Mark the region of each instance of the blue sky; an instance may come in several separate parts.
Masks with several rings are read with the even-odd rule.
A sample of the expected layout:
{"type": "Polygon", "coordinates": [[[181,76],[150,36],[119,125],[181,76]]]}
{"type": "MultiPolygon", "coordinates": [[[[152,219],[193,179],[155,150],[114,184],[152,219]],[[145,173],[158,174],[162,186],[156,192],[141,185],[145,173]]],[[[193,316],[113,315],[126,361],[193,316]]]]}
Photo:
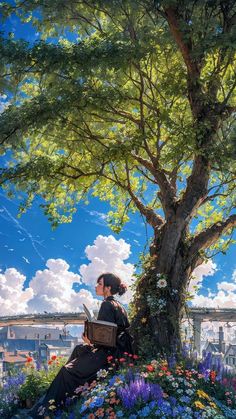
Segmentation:
{"type": "MultiPolygon", "coordinates": [[[[131,220],[119,235],[114,234],[106,225],[105,215],[109,209],[109,205],[94,198],[90,200],[90,205],[78,204],[77,212],[74,216],[72,223],[61,225],[53,232],[47,219],[39,206],[40,198],[36,199],[31,209],[20,218],[17,217],[19,201],[15,200],[9,200],[3,190],[0,193],[0,268],[3,275],[7,268],[13,268],[20,274],[24,275],[24,286],[28,287],[37,270],[45,270],[47,260],[60,258],[70,265],[70,270],[78,275],[81,264],[90,264],[85,253],[86,246],[92,245],[99,235],[106,237],[112,234],[116,240],[122,239],[131,246],[129,256],[124,262],[134,264],[138,262],[139,254],[145,247],[151,234],[151,228],[146,229],[143,220],[139,214],[132,215],[131,220]]],[[[216,297],[216,305],[222,298],[226,305],[230,302],[236,306],[235,282],[236,277],[234,273],[236,269],[235,246],[232,246],[226,255],[218,254],[209,264],[209,269],[200,270],[198,274],[201,282],[203,273],[212,273],[209,276],[205,275],[200,294],[204,297],[201,301],[206,305],[216,297]]],[[[23,38],[32,43],[40,37],[37,31],[29,24],[21,24],[15,15],[8,20],[3,29],[6,33],[13,32],[16,38],[23,38]]],[[[76,289],[83,289],[84,284],[79,284],[76,289]]],[[[86,288],[91,287],[87,281],[86,288]]],[[[4,164],[4,156],[0,161],[4,164]]]]}

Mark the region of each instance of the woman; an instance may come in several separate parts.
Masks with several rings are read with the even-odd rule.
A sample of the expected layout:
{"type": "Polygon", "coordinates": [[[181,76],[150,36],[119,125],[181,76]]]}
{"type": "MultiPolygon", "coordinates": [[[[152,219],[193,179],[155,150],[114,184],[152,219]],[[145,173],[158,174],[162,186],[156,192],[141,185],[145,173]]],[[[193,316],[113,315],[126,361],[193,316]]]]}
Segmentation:
{"type": "Polygon", "coordinates": [[[110,348],[99,345],[92,345],[88,338],[83,333],[82,338],[85,344],[77,345],[73,351],[65,366],[63,366],[51,384],[45,396],[32,410],[30,414],[32,418],[42,417],[43,412],[44,414],[50,400],[55,400],[54,404],[58,406],[64,402],[67,397],[73,396],[76,388],[81,385],[92,382],[96,377],[97,372],[108,367],[107,357],[111,355],[117,358],[121,356],[124,352],[133,353],[132,344],[132,338],[129,333],[128,329],[130,325],[128,319],[125,309],[115,300],[114,295],[122,295],[126,292],[127,288],[121,281],[119,277],[111,273],[104,273],[97,278],[96,294],[104,298],[99,311],[97,319],[105,321],[112,322],[117,324],[117,336],[115,348],[110,348]]]}

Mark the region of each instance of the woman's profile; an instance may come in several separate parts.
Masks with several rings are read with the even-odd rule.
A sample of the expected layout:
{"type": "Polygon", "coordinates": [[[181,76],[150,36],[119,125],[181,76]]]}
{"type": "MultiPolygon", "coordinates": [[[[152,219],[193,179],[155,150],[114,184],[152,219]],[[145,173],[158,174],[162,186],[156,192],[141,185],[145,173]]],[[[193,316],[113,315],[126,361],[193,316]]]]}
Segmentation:
{"type": "Polygon", "coordinates": [[[105,369],[108,365],[107,357],[111,355],[117,358],[121,357],[124,352],[133,353],[132,344],[132,338],[129,333],[129,321],[126,311],[120,303],[113,297],[117,294],[121,296],[126,292],[127,288],[122,282],[120,278],[114,274],[110,273],[105,273],[98,276],[96,287],[96,295],[104,298],[100,308],[97,319],[110,322],[117,324],[117,330],[116,347],[111,348],[99,345],[92,345],[86,335],[81,335],[84,343],[76,346],[66,364],[60,370],[47,391],[43,399],[35,405],[33,409],[29,412],[31,417],[36,418],[43,417],[46,413],[49,401],[54,399],[54,404],[58,406],[62,404],[68,397],[73,396],[77,387],[93,381],[96,377],[97,372],[101,369],[105,369]]]}

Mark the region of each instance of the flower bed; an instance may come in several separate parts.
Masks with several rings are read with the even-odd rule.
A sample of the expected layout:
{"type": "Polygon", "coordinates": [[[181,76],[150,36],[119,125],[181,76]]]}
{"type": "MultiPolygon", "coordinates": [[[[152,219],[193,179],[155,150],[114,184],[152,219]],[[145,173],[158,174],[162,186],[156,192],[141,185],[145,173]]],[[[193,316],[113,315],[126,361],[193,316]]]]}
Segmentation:
{"type": "Polygon", "coordinates": [[[58,371],[64,363],[65,359],[53,356],[47,364],[41,364],[34,361],[32,357],[27,357],[24,369],[17,374],[6,378],[0,390],[0,418],[9,419],[19,408],[29,407],[44,393],[56,375],[58,371]]]}
{"type": "MultiPolygon", "coordinates": [[[[113,419],[121,417],[129,419],[148,418],[179,418],[184,419],[197,418],[211,418],[218,419],[227,418],[232,419],[236,417],[236,378],[232,376],[220,366],[217,371],[209,368],[210,360],[209,354],[199,363],[186,358],[177,364],[174,357],[169,358],[168,362],[163,359],[153,360],[146,362],[135,355],[124,353],[123,357],[118,360],[108,356],[109,370],[100,370],[97,374],[97,380],[91,383],[77,388],[74,396],[67,399],[63,410],[58,410],[53,400],[50,401],[49,412],[49,417],[61,419],[67,418],[94,419],[104,418],[113,419]]],[[[45,389],[53,378],[60,367],[55,357],[50,363],[49,371],[43,375],[42,370],[36,371],[28,367],[28,373],[20,387],[15,399],[19,401],[19,396],[30,384],[33,373],[34,378],[40,376],[41,380],[40,389],[45,389]]]]}

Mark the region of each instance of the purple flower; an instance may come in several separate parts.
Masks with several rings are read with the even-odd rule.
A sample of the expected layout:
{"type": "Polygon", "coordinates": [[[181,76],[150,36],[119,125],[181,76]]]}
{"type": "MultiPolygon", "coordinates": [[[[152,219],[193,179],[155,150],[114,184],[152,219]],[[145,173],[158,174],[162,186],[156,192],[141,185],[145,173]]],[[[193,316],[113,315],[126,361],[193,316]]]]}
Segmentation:
{"type": "Polygon", "coordinates": [[[170,369],[174,368],[176,364],[176,358],[174,354],[171,355],[167,358],[168,366],[170,369]]]}
{"type": "Polygon", "coordinates": [[[142,376],[130,381],[130,383],[125,385],[126,386],[118,388],[118,394],[121,399],[123,404],[125,408],[129,409],[133,408],[136,403],[142,401],[146,402],[150,400],[158,400],[162,398],[163,393],[161,387],[157,384],[147,383],[142,376]]]}

